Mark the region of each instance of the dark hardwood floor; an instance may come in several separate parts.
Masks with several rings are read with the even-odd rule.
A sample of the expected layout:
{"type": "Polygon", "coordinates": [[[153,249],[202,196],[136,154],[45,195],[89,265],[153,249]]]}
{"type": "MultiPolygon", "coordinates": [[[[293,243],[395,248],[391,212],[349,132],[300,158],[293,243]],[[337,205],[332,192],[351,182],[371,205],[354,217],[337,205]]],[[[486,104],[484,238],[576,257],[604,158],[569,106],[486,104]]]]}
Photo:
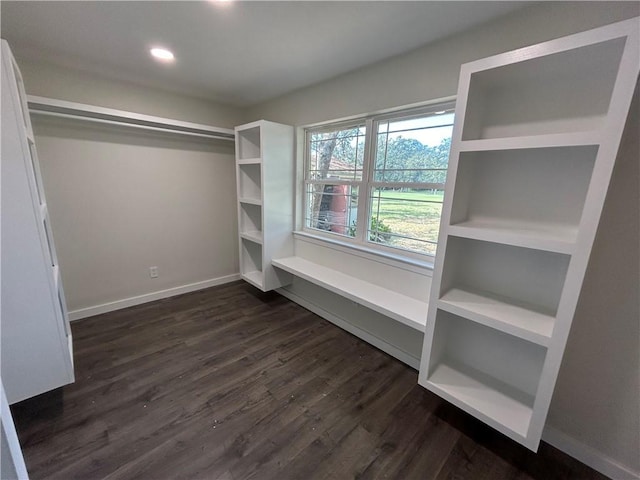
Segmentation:
{"type": "Polygon", "coordinates": [[[12,406],[30,478],[63,479],[290,479],[600,479],[604,477],[544,443],[536,455],[486,427],[417,385],[417,372],[277,294],[263,294],[244,283],[238,282],[73,322],[76,384],[12,406]]]}

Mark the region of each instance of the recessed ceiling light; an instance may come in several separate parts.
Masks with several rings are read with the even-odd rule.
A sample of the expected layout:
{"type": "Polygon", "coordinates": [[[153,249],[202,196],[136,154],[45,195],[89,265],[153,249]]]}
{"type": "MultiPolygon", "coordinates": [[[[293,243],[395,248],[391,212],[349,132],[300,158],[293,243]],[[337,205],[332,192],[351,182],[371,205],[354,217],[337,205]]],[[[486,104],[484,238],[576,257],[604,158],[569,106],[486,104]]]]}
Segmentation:
{"type": "Polygon", "coordinates": [[[170,51],[164,48],[155,47],[150,49],[150,52],[153,57],[161,61],[166,62],[170,62],[175,59],[174,54],[170,51]]]}

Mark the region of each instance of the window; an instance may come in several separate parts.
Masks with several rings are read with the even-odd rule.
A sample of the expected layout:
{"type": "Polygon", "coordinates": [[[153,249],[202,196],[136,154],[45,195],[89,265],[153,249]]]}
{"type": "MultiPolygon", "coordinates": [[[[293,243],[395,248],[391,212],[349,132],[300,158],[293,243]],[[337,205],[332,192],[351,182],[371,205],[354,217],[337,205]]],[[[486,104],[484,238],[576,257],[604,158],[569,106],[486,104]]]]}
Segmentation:
{"type": "Polygon", "coordinates": [[[306,130],[305,214],[305,228],[343,237],[348,241],[383,248],[399,249],[420,254],[435,255],[453,124],[453,104],[449,102],[424,108],[370,117],[346,123],[328,125],[306,130]]]}

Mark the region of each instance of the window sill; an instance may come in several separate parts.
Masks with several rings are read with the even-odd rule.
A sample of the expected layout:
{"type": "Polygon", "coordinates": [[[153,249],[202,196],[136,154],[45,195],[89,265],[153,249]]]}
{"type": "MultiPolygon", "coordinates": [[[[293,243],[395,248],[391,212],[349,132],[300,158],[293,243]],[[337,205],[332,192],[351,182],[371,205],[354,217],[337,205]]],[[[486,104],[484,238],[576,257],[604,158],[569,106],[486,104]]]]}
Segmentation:
{"type": "Polygon", "coordinates": [[[387,264],[394,267],[408,270],[431,277],[434,267],[433,260],[424,260],[397,253],[383,251],[363,245],[341,240],[336,238],[332,238],[319,234],[312,233],[308,231],[293,231],[294,238],[295,238],[313,243],[318,245],[337,249],[341,251],[374,261],[387,264]]]}

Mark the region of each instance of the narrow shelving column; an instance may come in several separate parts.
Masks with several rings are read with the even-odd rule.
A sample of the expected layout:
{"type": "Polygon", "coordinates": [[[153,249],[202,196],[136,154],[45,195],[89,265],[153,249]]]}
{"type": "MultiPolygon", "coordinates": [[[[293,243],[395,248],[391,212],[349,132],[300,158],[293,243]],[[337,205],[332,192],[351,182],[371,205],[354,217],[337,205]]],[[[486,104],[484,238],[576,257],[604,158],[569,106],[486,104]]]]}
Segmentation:
{"type": "Polygon", "coordinates": [[[236,166],[240,267],[240,272],[243,279],[264,291],[272,290],[290,283],[292,277],[289,273],[272,268],[271,259],[293,255],[293,242],[292,238],[294,202],[293,190],[294,170],[293,150],[294,146],[293,127],[262,120],[236,127],[236,166]]]}
{"type": "Polygon", "coordinates": [[[461,70],[449,170],[418,383],[531,449],[537,451],[574,314],[639,70],[638,18],[465,64],[461,70]]]}
{"type": "Polygon", "coordinates": [[[2,329],[1,353],[2,378],[9,404],[14,403],[48,391],[74,381],[72,339],[58,261],[52,235],[50,219],[41,177],[36,147],[21,74],[7,43],[2,40],[2,137],[1,192],[2,198],[1,233],[3,274],[1,287],[2,329]]]}

